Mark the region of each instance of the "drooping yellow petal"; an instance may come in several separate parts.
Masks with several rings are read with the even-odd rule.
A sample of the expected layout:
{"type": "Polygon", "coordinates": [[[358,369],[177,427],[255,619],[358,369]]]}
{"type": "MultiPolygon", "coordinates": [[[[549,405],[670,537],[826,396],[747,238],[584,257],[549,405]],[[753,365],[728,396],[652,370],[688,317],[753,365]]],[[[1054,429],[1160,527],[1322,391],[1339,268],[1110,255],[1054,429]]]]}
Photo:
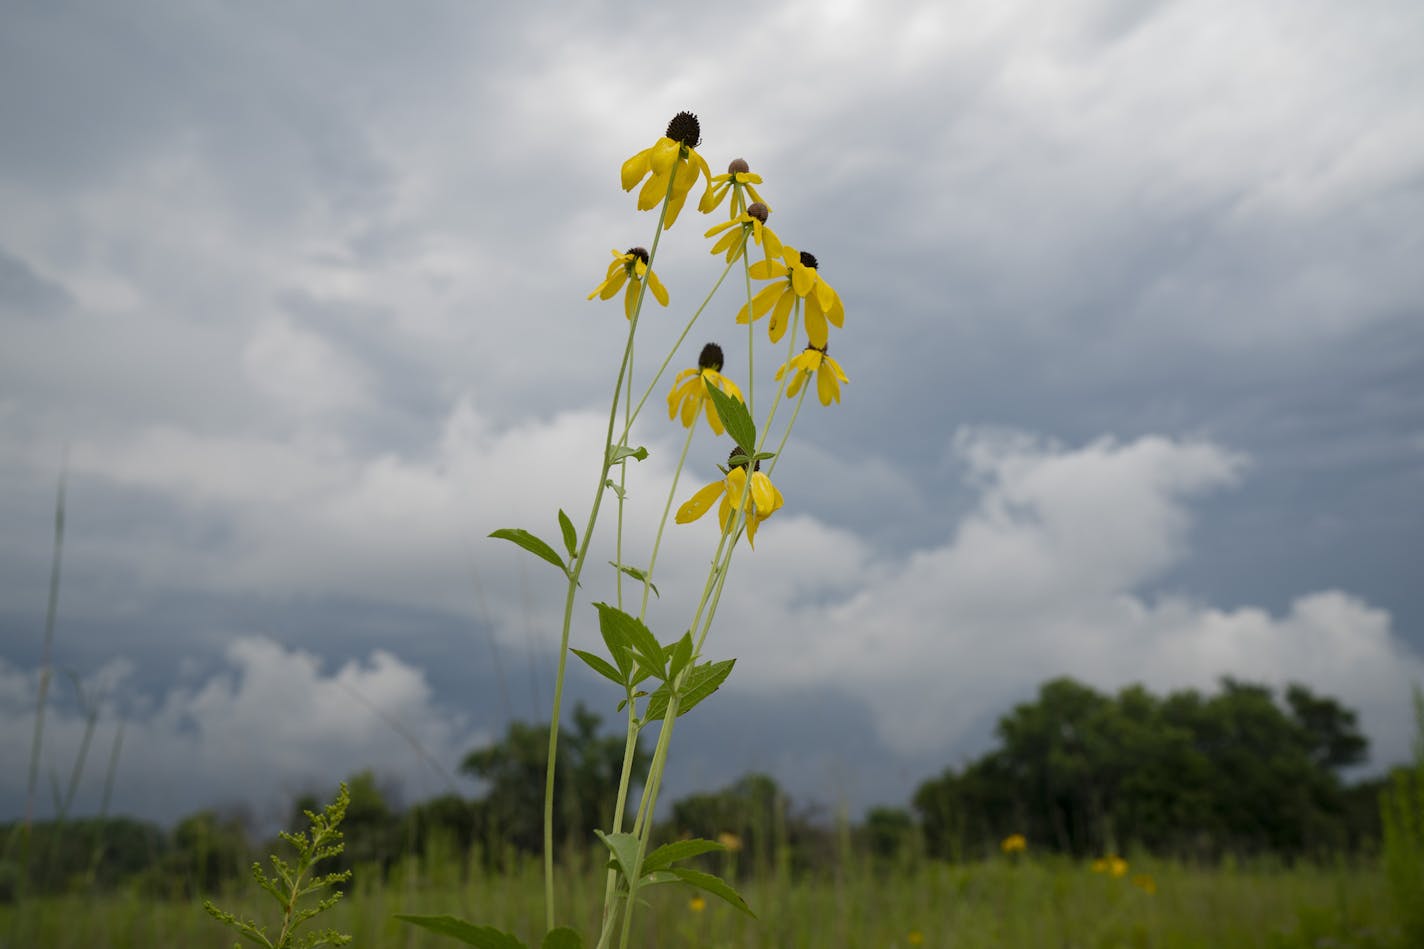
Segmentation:
{"type": "Polygon", "coordinates": [[[824,362],[817,374],[817,386],[819,399],[823,405],[829,406],[833,400],[838,403],[840,399],[839,386],[835,375],[824,362]]]}
{"type": "Polygon", "coordinates": [[[781,296],[776,305],[775,311],[768,327],[770,340],[774,343],[778,342],[784,334],[789,323],[788,318],[793,305],[797,299],[793,293],[783,287],[781,296]]]}
{"type": "Polygon", "coordinates": [[[833,305],[837,297],[836,291],[818,274],[815,289],[815,293],[823,311],[829,312],[833,305]]]}
{"type": "Polygon", "coordinates": [[[805,324],[810,345],[823,350],[827,346],[828,338],[828,330],[825,317],[817,302],[814,298],[808,298],[805,310],[806,319],[805,324]]]}
{"type": "Polygon", "coordinates": [[[630,320],[634,314],[638,294],[639,282],[635,280],[629,280],[627,286],[625,293],[625,317],[630,320]]]}
{"type": "Polygon", "coordinates": [[[787,398],[791,398],[797,395],[807,377],[807,373],[798,370],[789,381],[787,385],[786,394],[787,398]]]}
{"type": "Polygon", "coordinates": [[[609,277],[604,283],[600,292],[601,299],[608,300],[614,297],[627,279],[627,271],[625,267],[619,266],[609,277]]]}
{"type": "Polygon", "coordinates": [[[650,149],[649,164],[655,175],[662,176],[667,174],[679,157],[681,143],[667,137],[663,137],[650,149]]]}
{"type": "Polygon", "coordinates": [[[832,306],[826,311],[826,315],[830,322],[839,328],[843,327],[844,313],[843,303],[837,294],[834,298],[832,306]]]}
{"type": "Polygon", "coordinates": [[[638,197],[637,206],[639,210],[648,210],[656,206],[663,198],[667,192],[670,178],[668,174],[655,172],[644,183],[638,197]]]}
{"type": "Polygon", "coordinates": [[[721,479],[705,486],[694,494],[692,498],[679,507],[675,515],[675,521],[680,524],[691,522],[703,516],[717,498],[724,494],[725,484],[721,479]]]}
{"type": "Polygon", "coordinates": [[[660,304],[665,307],[669,305],[669,297],[668,292],[655,273],[649,270],[647,274],[647,278],[648,286],[654,296],[660,304]]]}
{"type": "MultiPolygon", "coordinates": [[[[752,314],[750,320],[754,321],[762,317],[774,304],[785,289],[781,284],[773,283],[761,289],[751,301],[752,314]]],[[[749,322],[747,314],[748,305],[743,305],[736,318],[736,323],[745,323],[749,322]]]]}
{"type": "Polygon", "coordinates": [[[841,383],[849,383],[849,380],[843,369],[837,361],[827,355],[823,357],[823,364],[829,366],[841,383]]]}
{"type": "Polygon", "coordinates": [[[650,171],[650,164],[649,160],[652,152],[652,147],[636,154],[623,163],[620,174],[623,190],[629,191],[650,171]]]}
{"type": "Polygon", "coordinates": [[[793,288],[798,296],[806,297],[814,287],[816,280],[816,274],[815,269],[798,264],[791,267],[793,288]]]}
{"type": "Polygon", "coordinates": [[[717,233],[732,227],[741,222],[734,218],[714,226],[706,231],[704,236],[709,238],[717,233]]]}
{"type": "Polygon", "coordinates": [[[706,398],[702,404],[705,408],[705,413],[709,426],[717,436],[721,436],[725,431],[723,424],[715,409],[715,405],[710,398],[706,398]]]}
{"type": "Polygon", "coordinates": [[[772,506],[774,501],[773,487],[767,475],[761,472],[754,472],[751,478],[750,494],[755,506],[756,511],[763,516],[768,515],[773,510],[772,506]]]}
{"type": "Polygon", "coordinates": [[[750,274],[753,279],[766,280],[786,275],[788,272],[786,266],[777,261],[771,260],[766,260],[750,264],[750,274]]]}

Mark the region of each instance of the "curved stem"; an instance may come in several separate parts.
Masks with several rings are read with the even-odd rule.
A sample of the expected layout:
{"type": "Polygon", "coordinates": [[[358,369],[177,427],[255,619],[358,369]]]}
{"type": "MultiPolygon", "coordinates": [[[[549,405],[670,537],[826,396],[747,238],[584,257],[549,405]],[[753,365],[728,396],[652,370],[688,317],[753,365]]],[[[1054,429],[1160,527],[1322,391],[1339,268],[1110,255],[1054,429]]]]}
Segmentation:
{"type": "Polygon", "coordinates": [[[641,607],[638,616],[640,620],[645,619],[651,580],[656,563],[663,535],[680,478],[696,428],[696,418],[694,424],[688,428],[688,433],[673,476],[672,482],[655,538],[645,576],[641,607]]]}

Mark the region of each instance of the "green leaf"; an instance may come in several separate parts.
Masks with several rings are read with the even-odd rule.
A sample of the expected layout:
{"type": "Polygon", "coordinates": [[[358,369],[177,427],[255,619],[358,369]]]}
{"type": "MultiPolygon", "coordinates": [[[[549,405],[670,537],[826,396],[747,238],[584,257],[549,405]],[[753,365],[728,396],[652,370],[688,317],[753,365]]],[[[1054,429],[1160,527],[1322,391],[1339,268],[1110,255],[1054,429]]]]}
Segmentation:
{"type": "Polygon", "coordinates": [[[717,896],[753,918],[757,918],[742,897],[727,883],[715,875],[685,868],[672,868],[671,872],[684,882],[717,896]]]}
{"type": "Polygon", "coordinates": [[[756,445],[756,431],[754,422],[745,404],[739,399],[724,393],[717,387],[709,385],[705,387],[713,401],[714,407],[725,429],[739,447],[747,451],[753,451],[756,445]]]}
{"type": "Polygon", "coordinates": [[[637,854],[639,843],[639,839],[636,835],[629,833],[608,834],[600,830],[595,830],[595,834],[602,840],[612,853],[613,859],[627,880],[635,880],[634,869],[637,860],[637,854]]]}
{"type": "MultiPolygon", "coordinates": [[[[717,690],[730,673],[736,659],[698,663],[689,671],[680,693],[678,717],[684,715],[699,703],[717,690]]],[[[651,694],[645,715],[645,722],[661,720],[665,717],[670,692],[666,682],[651,694]]]]}
{"type": "Polygon", "coordinates": [[[693,643],[690,630],[670,650],[668,680],[674,680],[692,658],[693,643]]]}
{"type": "Polygon", "coordinates": [[[491,927],[474,925],[464,920],[448,915],[426,916],[403,914],[395,914],[396,918],[439,934],[448,936],[466,944],[484,949],[528,949],[524,942],[509,934],[491,927]]]}
{"type": "Polygon", "coordinates": [[[621,686],[627,686],[626,676],[616,669],[603,658],[595,654],[571,647],[571,651],[581,659],[596,672],[608,679],[621,686]]]}
{"type": "Polygon", "coordinates": [[[624,499],[626,494],[625,490],[610,479],[605,479],[605,487],[611,489],[620,500],[624,499]]]}
{"type": "Polygon", "coordinates": [[[698,838],[692,838],[661,846],[645,857],[642,867],[644,875],[663,869],[678,861],[685,860],[708,852],[725,850],[726,846],[715,841],[698,838]]]}
{"type": "Polygon", "coordinates": [[[565,563],[550,545],[531,533],[522,529],[499,529],[492,532],[489,536],[509,540],[546,561],[558,567],[567,574],[568,569],[565,563]]]}
{"type": "Polygon", "coordinates": [[[599,613],[600,629],[607,641],[610,637],[630,648],[641,664],[653,674],[666,679],[666,663],[662,648],[656,638],[640,620],[623,611],[604,603],[594,603],[599,613]]]}
{"type": "Polygon", "coordinates": [[[563,510],[559,509],[558,518],[565,545],[571,561],[577,556],[577,533],[571,521],[563,510]]]}
{"type": "Polygon", "coordinates": [[[760,461],[776,457],[776,452],[759,451],[754,454],[753,459],[755,461],[760,461]]]}
{"type": "Polygon", "coordinates": [[[550,931],[545,937],[542,943],[541,949],[582,949],[583,943],[581,936],[577,931],[567,927],[559,927],[550,931]]]}
{"type": "Polygon", "coordinates": [[[660,594],[657,589],[656,585],[652,584],[645,571],[639,568],[620,564],[614,561],[607,562],[621,572],[641,582],[647,583],[653,593],[660,598],[660,594]]]}
{"type": "Polygon", "coordinates": [[[617,464],[631,457],[639,461],[645,460],[650,453],[643,445],[635,449],[628,448],[625,444],[617,447],[610,447],[609,462],[610,466],[617,464]]]}

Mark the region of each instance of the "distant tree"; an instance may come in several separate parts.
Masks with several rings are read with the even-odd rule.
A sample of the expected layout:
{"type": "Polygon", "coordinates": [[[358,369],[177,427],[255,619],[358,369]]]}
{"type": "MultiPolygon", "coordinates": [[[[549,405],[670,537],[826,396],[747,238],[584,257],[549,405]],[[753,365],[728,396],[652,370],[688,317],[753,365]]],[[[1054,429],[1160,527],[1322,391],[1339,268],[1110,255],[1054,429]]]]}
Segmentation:
{"type": "Polygon", "coordinates": [[[916,851],[917,831],[913,815],[903,808],[875,807],[868,812],[862,830],[867,848],[874,858],[890,861],[900,861],[912,857],[916,851]]]}
{"type": "Polygon", "coordinates": [[[1037,700],[1017,706],[998,724],[999,747],[959,771],[949,770],[918,788],[914,799],[930,854],[946,857],[986,851],[1008,833],[1022,833],[1043,846],[1079,856],[1140,845],[1159,851],[1208,856],[1225,848],[1291,855],[1334,850],[1360,838],[1360,817],[1349,809],[1338,770],[1363,759],[1367,744],[1351,711],[1296,684],[1287,688],[1284,708],[1268,687],[1225,679],[1213,697],[1186,689],[1160,699],[1136,685],[1110,697],[1069,679],[1055,679],[1041,686],[1037,700]]]}
{"type": "MultiPolygon", "coordinates": [[[[532,853],[543,848],[543,800],[549,724],[532,725],[513,721],[501,741],[468,753],[459,770],[483,781],[487,789],[483,797],[485,847],[497,855],[505,846],[532,853]]],[[[613,817],[625,748],[624,738],[599,737],[600,717],[580,705],[575,708],[573,727],[562,732],[555,775],[555,832],[583,846],[594,841],[592,830],[607,825],[613,817]]],[[[640,741],[634,751],[628,804],[637,800],[631,790],[642,786],[652,759],[640,741]]]]}

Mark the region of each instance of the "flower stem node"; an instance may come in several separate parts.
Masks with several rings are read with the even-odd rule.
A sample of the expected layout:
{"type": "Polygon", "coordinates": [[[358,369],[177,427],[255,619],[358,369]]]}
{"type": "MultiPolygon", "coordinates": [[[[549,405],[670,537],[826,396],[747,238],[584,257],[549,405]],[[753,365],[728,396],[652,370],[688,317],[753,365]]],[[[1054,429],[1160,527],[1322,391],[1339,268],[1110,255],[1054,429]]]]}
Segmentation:
{"type": "Polygon", "coordinates": [[[813,255],[787,245],[782,248],[781,261],[765,260],[751,265],[750,274],[753,279],[777,281],[763,288],[740,310],[736,318],[737,323],[746,323],[760,318],[770,311],[769,337],[774,344],[784,335],[793,304],[799,298],[805,300],[806,327],[810,345],[824,350],[828,340],[828,323],[842,328],[844,317],[844,306],[835,290],[819,273],[817,260],[813,255]]]}
{"type": "Polygon", "coordinates": [[[596,296],[604,300],[610,299],[626,284],[624,301],[626,318],[631,319],[637,303],[639,285],[645,280],[649,289],[661,306],[668,307],[669,297],[667,290],[649,266],[649,252],[641,247],[633,247],[624,252],[611,250],[614,260],[608,268],[605,280],[587,296],[590,301],[596,296]]]}
{"type": "Polygon", "coordinates": [[[649,210],[657,206],[666,195],[668,203],[663,229],[671,228],[686,200],[688,193],[700,174],[707,184],[703,202],[712,189],[712,178],[707,163],[695,150],[700,141],[700,125],[695,115],[689,112],[679,112],[668,124],[667,135],[625,161],[621,169],[621,183],[626,192],[642,182],[637,204],[639,210],[649,210]]]}

